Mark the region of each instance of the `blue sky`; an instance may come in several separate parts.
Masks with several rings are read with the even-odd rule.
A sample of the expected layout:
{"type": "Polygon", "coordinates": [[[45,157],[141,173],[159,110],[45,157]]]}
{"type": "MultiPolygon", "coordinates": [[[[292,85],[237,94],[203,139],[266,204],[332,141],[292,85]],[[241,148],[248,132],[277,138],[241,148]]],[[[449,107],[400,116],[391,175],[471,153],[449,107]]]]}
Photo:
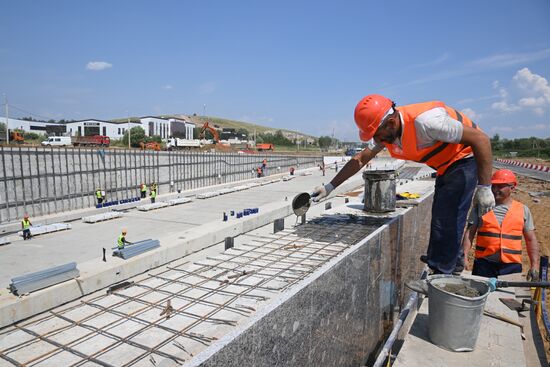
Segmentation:
{"type": "Polygon", "coordinates": [[[497,133],[504,137],[550,136],[550,0],[454,1],[243,1],[18,1],[4,1],[0,10],[0,93],[7,94],[11,116],[26,116],[31,112],[36,117],[60,119],[113,118],[163,114],[205,114],[302,131],[316,136],[333,134],[343,140],[359,140],[352,115],[355,105],[364,95],[374,93],[384,94],[400,105],[437,99],[465,112],[491,136],[497,133]]]}

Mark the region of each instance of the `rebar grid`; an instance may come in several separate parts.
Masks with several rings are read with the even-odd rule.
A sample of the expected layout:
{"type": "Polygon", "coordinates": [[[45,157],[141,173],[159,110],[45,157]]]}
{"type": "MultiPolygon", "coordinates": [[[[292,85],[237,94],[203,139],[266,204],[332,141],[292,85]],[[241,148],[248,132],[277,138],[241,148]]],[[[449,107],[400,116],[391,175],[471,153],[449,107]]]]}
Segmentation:
{"type": "Polygon", "coordinates": [[[166,266],[164,270],[155,274],[149,273],[145,278],[135,282],[130,289],[143,291],[132,295],[125,294],[123,290],[97,296],[59,311],[51,311],[42,317],[15,325],[5,332],[0,333],[0,338],[18,329],[28,334],[33,338],[0,351],[0,358],[14,365],[28,365],[41,362],[61,352],[68,352],[82,359],[70,365],[79,366],[91,362],[106,366],[111,365],[99,358],[103,355],[113,351],[124,343],[143,351],[121,366],[131,366],[147,357],[154,364],[154,356],[170,359],[177,364],[185,361],[184,357],[159,350],[171,343],[192,358],[192,354],[176,339],[181,336],[206,346],[217,338],[193,332],[194,328],[206,322],[215,325],[236,326],[238,320],[213,317],[220,311],[227,311],[242,317],[248,317],[255,308],[235,303],[242,297],[260,301],[268,300],[266,294],[282,292],[305,278],[321,266],[370,233],[378,225],[355,216],[337,216],[316,219],[291,231],[285,230],[269,236],[254,236],[253,244],[247,243],[231,249],[215,257],[206,257],[210,263],[195,262],[195,270],[183,269],[190,264],[186,262],[173,266],[166,266]],[[22,363],[7,355],[21,349],[28,348],[40,341],[50,344],[53,349],[22,363]],[[171,334],[152,347],[131,339],[153,327],[171,334]],[[90,340],[98,334],[114,341],[95,353],[85,354],[74,347],[90,340]],[[63,344],[51,338],[68,331],[79,326],[90,332],[63,344]],[[169,315],[150,320],[144,317],[146,312],[167,310],[164,304],[173,300],[186,302],[181,306],[172,308],[169,315]],[[56,318],[68,324],[40,334],[28,328],[56,318]],[[169,318],[183,316],[191,320],[185,327],[175,328],[161,324],[169,318]],[[129,321],[135,323],[139,328],[125,336],[116,335],[112,330],[129,321]],[[98,310],[78,320],[73,320],[68,314],[72,311],[78,311],[82,306],[98,310]],[[106,314],[116,317],[113,321],[100,327],[90,325],[96,318],[106,314]],[[197,304],[209,309],[206,313],[198,314],[188,310],[197,304]],[[157,301],[147,301],[144,296],[161,295],[157,301]],[[124,306],[134,306],[133,312],[125,312],[118,309],[124,306]],[[198,297],[184,294],[193,290],[204,293],[198,297]],[[228,298],[217,302],[208,299],[215,295],[228,298]],[[164,289],[175,285],[182,288],[175,291],[164,289]],[[283,283],[281,287],[270,287],[270,283],[283,283]],[[117,301],[100,303],[112,296],[117,301]],[[160,281],[159,285],[151,286],[146,283],[160,281]],[[215,274],[205,275],[208,271],[215,274]]]}

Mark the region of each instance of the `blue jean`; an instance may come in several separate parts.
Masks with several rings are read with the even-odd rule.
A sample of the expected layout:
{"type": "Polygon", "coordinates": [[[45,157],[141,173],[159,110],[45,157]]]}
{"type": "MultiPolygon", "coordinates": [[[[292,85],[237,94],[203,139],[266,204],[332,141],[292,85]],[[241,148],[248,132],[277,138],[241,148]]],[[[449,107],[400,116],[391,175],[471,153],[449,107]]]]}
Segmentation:
{"type": "Polygon", "coordinates": [[[492,277],[496,278],[500,275],[504,275],[522,272],[522,263],[506,263],[492,262],[482,258],[479,259],[475,259],[473,268],[472,275],[476,275],[484,277],[492,278],[492,277]]]}
{"type": "Polygon", "coordinates": [[[430,237],[427,254],[427,262],[430,268],[436,273],[450,274],[458,266],[463,266],[462,240],[468,212],[471,205],[473,194],[477,184],[477,168],[475,159],[471,157],[454,162],[443,175],[436,177],[434,198],[432,208],[432,213],[430,237]]]}

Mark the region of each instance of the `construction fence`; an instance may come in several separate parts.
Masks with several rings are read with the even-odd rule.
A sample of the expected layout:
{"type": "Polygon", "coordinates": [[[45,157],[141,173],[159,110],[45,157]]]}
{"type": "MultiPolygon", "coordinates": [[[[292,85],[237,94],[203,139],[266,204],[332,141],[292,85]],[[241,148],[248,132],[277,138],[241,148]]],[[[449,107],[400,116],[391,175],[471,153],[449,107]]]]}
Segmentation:
{"type": "Polygon", "coordinates": [[[256,169],[267,159],[266,175],[288,172],[291,167],[299,169],[317,166],[322,162],[322,156],[301,156],[293,155],[220,153],[185,151],[142,151],[126,149],[13,147],[0,147],[1,160],[0,197],[0,223],[5,223],[22,218],[25,213],[33,217],[92,207],[96,205],[95,192],[98,188],[106,193],[105,201],[122,200],[139,196],[141,183],[149,184],[153,182],[157,182],[159,194],[188,190],[253,178],[257,175],[256,169]]]}

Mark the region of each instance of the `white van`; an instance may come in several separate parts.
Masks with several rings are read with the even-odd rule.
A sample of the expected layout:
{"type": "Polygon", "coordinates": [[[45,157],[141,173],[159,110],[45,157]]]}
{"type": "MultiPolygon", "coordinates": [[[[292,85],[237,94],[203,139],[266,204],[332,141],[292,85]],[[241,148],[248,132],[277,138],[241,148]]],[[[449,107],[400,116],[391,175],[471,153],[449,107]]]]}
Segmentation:
{"type": "Polygon", "coordinates": [[[52,136],[54,137],[50,137],[46,140],[40,143],[44,146],[72,146],[71,137],[65,136],[52,136]]]}

